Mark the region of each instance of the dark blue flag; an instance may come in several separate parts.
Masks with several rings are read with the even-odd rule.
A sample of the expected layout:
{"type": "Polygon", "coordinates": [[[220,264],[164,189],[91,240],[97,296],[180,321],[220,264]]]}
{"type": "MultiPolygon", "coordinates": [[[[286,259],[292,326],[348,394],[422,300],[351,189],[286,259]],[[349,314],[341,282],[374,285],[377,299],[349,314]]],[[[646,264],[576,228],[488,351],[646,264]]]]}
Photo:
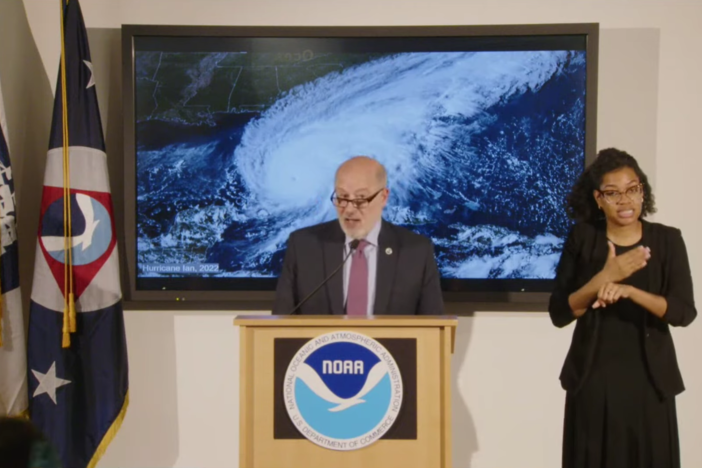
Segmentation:
{"type": "Polygon", "coordinates": [[[0,91],[0,295],[0,416],[22,416],[27,410],[27,375],[24,318],[22,308],[19,278],[18,242],[16,227],[16,212],[14,184],[9,151],[2,93],[0,91]]]}
{"type": "Polygon", "coordinates": [[[113,207],[109,186],[104,142],[86,30],[78,0],[69,0],[62,4],[62,58],[57,85],[41,208],[34,276],[30,308],[28,348],[29,408],[31,419],[55,445],[66,468],[94,467],[116,433],[125,415],[128,402],[128,368],[113,207]]]}

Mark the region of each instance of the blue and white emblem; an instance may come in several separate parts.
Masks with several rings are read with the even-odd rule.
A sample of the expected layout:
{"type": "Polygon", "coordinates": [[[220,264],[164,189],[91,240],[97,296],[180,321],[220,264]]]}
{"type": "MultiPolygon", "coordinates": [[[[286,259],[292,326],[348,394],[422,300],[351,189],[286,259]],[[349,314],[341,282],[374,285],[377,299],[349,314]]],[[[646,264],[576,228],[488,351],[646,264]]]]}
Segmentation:
{"type": "Polygon", "coordinates": [[[283,388],[286,407],[290,418],[304,437],[325,448],[345,451],[363,448],[380,439],[392,426],[399,414],[403,396],[402,380],[399,369],[392,355],[379,342],[367,336],[354,332],[339,331],[318,336],[304,345],[291,360],[286,373],[283,388]]]}
{"type": "MultiPolygon", "coordinates": [[[[72,211],[73,233],[71,245],[72,249],[72,264],[77,265],[86,265],[93,262],[105,254],[112,242],[112,225],[109,212],[99,201],[84,193],[74,193],[70,195],[72,211]]],[[[63,234],[64,205],[63,198],[59,198],[48,207],[43,215],[41,241],[48,254],[60,263],[65,263],[64,239],[63,234]]]]}

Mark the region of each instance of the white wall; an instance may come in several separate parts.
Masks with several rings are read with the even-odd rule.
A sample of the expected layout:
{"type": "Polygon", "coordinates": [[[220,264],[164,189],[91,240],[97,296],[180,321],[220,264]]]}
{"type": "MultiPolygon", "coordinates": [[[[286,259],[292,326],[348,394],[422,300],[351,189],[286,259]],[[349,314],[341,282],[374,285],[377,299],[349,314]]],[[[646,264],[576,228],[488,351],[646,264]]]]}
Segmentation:
{"type": "MultiPolygon", "coordinates": [[[[91,44],[109,148],[120,148],[119,78],[113,68],[119,63],[118,34],[110,29],[129,23],[228,25],[378,25],[600,22],[601,29],[598,147],[619,146],[637,156],[654,181],[659,210],[655,220],[683,228],[700,298],[702,283],[702,226],[697,191],[702,165],[697,143],[702,125],[702,93],[698,90],[702,79],[702,6],[698,2],[557,1],[526,0],[518,2],[492,1],[340,0],[81,0],[91,44]]],[[[131,371],[131,404],[124,426],[100,464],[103,468],[170,467],[230,468],[237,465],[238,412],[238,334],[231,324],[234,313],[129,311],[126,315],[131,371]]],[[[545,313],[478,313],[460,320],[457,350],[454,361],[454,458],[456,467],[489,468],[552,468],[559,467],[563,398],[557,378],[573,329],[555,330],[545,313]]],[[[702,322],[674,333],[679,359],[688,389],[677,401],[684,467],[702,467],[702,371],[695,358],[702,353],[702,322]]],[[[42,63],[53,88],[58,64],[58,9],[56,0],[24,0],[25,14],[42,63]]],[[[37,221],[29,219],[21,229],[31,233],[37,221]]],[[[2,82],[6,102],[13,90],[2,82]]],[[[35,154],[12,157],[40,158],[35,154]]]]}

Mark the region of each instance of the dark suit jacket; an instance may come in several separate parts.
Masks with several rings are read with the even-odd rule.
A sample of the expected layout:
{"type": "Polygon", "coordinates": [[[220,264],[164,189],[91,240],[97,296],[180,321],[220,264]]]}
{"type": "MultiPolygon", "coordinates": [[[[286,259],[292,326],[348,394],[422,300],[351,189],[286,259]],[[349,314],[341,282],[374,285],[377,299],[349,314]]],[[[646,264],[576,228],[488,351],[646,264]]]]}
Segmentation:
{"type": "MultiPolygon", "coordinates": [[[[433,245],[429,239],[383,220],[378,240],[378,250],[374,314],[412,315],[417,314],[443,314],[443,303],[439,274],[434,255],[433,245]],[[385,254],[388,248],[392,249],[392,254],[385,254]]],[[[289,237],[283,267],[278,282],[273,314],[287,314],[342,263],[345,236],[337,220],[294,231],[289,237]]],[[[327,284],[298,309],[298,314],[344,314],[343,293],[343,269],[340,269],[327,284]]]]}
{"type": "MultiPolygon", "coordinates": [[[[651,257],[646,268],[648,272],[648,292],[665,297],[669,306],[663,320],[642,309],[643,335],[645,354],[652,382],[662,396],[674,396],[685,390],[678,364],[669,326],[687,326],[694,320],[697,314],[694,303],[692,279],[685,245],[679,229],[644,221],[642,244],[651,248],[651,257]]],[[[549,305],[549,314],[555,326],[563,327],[575,320],[568,302],[569,295],[580,288],[604,267],[608,253],[606,226],[603,222],[598,224],[582,223],[575,225],[567,238],[557,270],[555,286],[549,305]]],[[[592,365],[597,342],[601,315],[608,313],[607,309],[589,309],[577,320],[572,340],[560,377],[563,388],[576,393],[583,385],[592,365]]]]}

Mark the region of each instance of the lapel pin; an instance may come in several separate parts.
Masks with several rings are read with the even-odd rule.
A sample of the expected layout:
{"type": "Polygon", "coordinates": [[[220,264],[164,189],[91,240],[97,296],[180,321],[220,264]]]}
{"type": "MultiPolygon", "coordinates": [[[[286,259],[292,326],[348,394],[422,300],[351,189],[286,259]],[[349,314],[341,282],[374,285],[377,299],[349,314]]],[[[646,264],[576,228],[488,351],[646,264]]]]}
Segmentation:
{"type": "Polygon", "coordinates": [[[388,247],[388,248],[385,249],[386,256],[387,255],[391,255],[393,253],[392,249],[388,247]]]}

